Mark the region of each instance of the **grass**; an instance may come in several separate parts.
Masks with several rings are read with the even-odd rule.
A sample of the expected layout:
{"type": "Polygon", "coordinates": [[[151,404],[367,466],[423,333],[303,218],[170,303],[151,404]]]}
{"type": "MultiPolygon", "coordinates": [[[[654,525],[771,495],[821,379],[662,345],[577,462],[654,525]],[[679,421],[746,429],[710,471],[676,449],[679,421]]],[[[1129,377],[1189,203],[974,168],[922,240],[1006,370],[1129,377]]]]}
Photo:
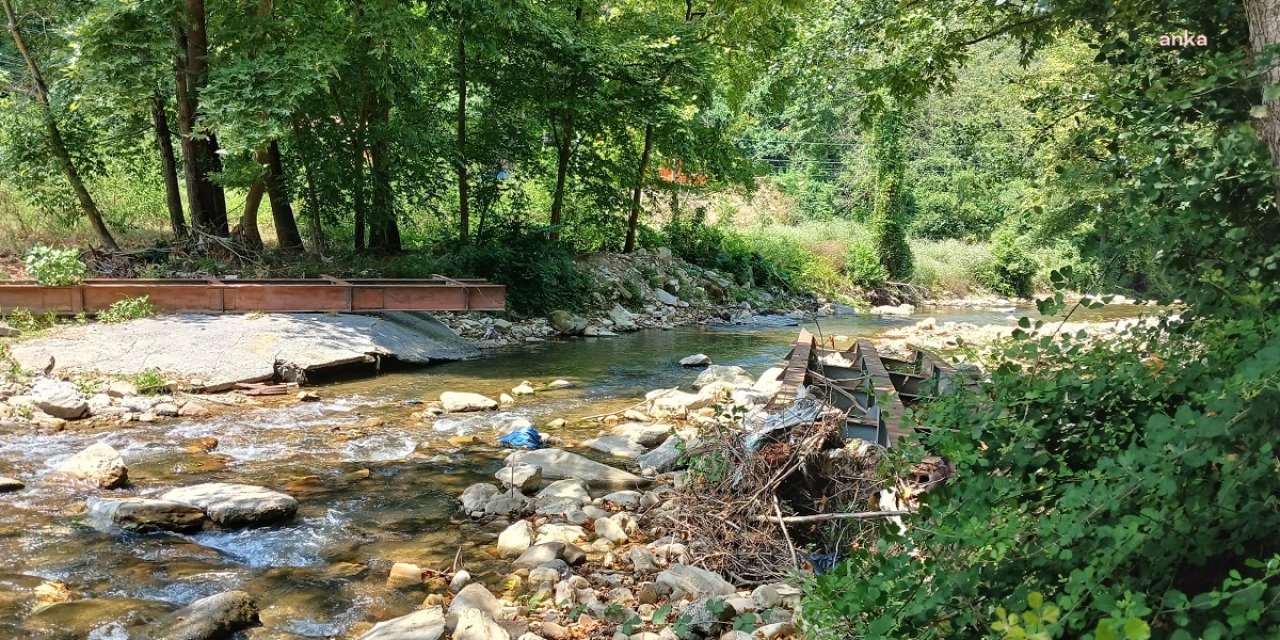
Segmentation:
{"type": "Polygon", "coordinates": [[[144,295],[136,298],[126,298],[112,303],[109,308],[97,314],[97,319],[104,323],[117,323],[135,319],[150,317],[156,315],[156,307],[149,302],[149,297],[144,295]]]}
{"type": "Polygon", "coordinates": [[[967,243],[957,240],[930,241],[917,239],[910,242],[915,261],[915,272],[911,280],[915,284],[928,288],[935,296],[944,293],[961,296],[985,292],[976,279],[977,269],[991,258],[991,249],[988,243],[967,243]]]}

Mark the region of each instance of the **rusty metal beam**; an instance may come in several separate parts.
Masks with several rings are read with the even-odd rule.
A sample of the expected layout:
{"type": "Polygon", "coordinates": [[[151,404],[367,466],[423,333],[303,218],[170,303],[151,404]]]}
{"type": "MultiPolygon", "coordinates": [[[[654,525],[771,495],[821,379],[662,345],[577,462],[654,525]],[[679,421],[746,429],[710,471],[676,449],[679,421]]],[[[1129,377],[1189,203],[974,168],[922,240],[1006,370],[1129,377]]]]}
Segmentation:
{"type": "Polygon", "coordinates": [[[276,280],[196,279],[186,280],[98,279],[67,287],[44,287],[27,280],[0,284],[0,312],[21,308],[40,314],[52,312],[65,315],[103,311],[116,301],[144,296],[161,311],[205,313],[290,312],[453,311],[501,311],[505,309],[505,287],[481,280],[436,278],[425,280],[391,279],[362,279],[342,280],[326,276],[320,279],[276,280]]]}

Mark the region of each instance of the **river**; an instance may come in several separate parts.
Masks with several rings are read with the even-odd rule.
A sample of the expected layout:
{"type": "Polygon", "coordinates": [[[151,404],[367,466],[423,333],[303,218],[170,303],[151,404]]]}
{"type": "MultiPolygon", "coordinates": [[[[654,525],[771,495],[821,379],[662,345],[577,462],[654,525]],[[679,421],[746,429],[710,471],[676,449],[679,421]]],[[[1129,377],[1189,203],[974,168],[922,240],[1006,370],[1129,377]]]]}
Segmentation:
{"type": "MultiPolygon", "coordinates": [[[[508,566],[490,555],[493,540],[507,522],[475,523],[460,517],[455,499],[469,484],[492,479],[504,453],[484,443],[457,448],[448,438],[474,435],[485,443],[514,418],[526,417],[541,425],[556,417],[572,420],[632,405],[651,389],[689,384],[693,375],[676,363],[682,356],[704,352],[717,364],[738,364],[757,374],[786,356],[795,327],[745,331],[687,328],[535,344],[478,359],[320,385],[321,402],[237,411],[212,418],[136,425],[107,432],[0,436],[0,474],[27,481],[27,489],[0,497],[0,637],[124,639],[126,627],[212,593],[241,588],[257,599],[268,638],[343,637],[358,621],[384,619],[417,609],[424,592],[388,590],[384,581],[394,561],[448,570],[457,554],[474,576],[497,582],[508,566]],[[131,486],[111,495],[147,495],[180,485],[217,481],[253,483],[289,492],[302,502],[297,518],[287,526],[243,531],[137,535],[95,530],[82,519],[84,499],[93,493],[40,483],[38,479],[69,456],[100,440],[120,450],[130,469],[131,486]],[[495,397],[526,379],[538,386],[554,379],[569,380],[573,387],[545,392],[497,412],[424,421],[411,418],[416,402],[436,399],[442,390],[471,391],[495,397]],[[218,448],[207,454],[192,441],[215,436],[218,448]]],[[[1009,312],[934,308],[911,318],[855,316],[807,324],[813,333],[871,337],[930,315],[942,321],[1011,324],[1009,312]]],[[[1108,308],[1102,317],[1134,315],[1133,308],[1108,308]]],[[[572,440],[596,429],[569,429],[563,434],[572,440]]]]}

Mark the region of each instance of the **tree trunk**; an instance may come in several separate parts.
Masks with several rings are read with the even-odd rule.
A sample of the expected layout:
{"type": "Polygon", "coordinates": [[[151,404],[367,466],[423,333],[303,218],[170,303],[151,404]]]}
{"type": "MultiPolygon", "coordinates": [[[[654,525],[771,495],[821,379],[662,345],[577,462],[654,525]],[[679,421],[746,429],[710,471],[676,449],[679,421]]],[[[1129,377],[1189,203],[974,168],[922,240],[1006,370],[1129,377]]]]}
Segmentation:
{"type": "Polygon", "coordinates": [[[208,50],[205,5],[204,0],[185,0],[185,28],[175,28],[175,39],[182,54],[175,61],[175,77],[179,107],[180,132],[183,138],[182,148],[188,181],[188,203],[191,213],[192,226],[207,233],[222,236],[228,235],[225,195],[221,187],[210,178],[210,173],[220,170],[216,139],[205,131],[203,135],[196,135],[195,128],[199,102],[199,93],[205,81],[208,50]]]}
{"type": "Polygon", "coordinates": [[[169,214],[171,226],[175,238],[182,238],[188,235],[177,175],[177,167],[164,99],[158,89],[153,95],[153,117],[157,146],[162,163],[162,174],[165,185],[167,207],[169,214]]]}
{"type": "Polygon", "coordinates": [[[651,153],[654,128],[652,124],[647,124],[645,131],[644,143],[640,161],[639,169],[633,191],[627,232],[623,250],[624,254],[634,251],[643,188],[651,153]]]}
{"type": "Polygon", "coordinates": [[[370,229],[369,248],[387,252],[397,252],[401,250],[401,242],[394,207],[394,195],[392,189],[389,162],[389,146],[386,137],[389,121],[390,102],[383,97],[377,97],[374,112],[374,119],[378,124],[370,149],[372,160],[371,180],[372,184],[372,204],[369,214],[369,223],[370,229]]]}
{"type": "MultiPolygon", "coordinates": [[[[550,225],[557,228],[562,224],[565,193],[568,168],[571,157],[573,133],[573,120],[572,113],[566,113],[563,117],[557,152],[557,173],[550,219],[550,225]]],[[[559,239],[559,233],[557,229],[551,234],[552,239],[559,239]]]]}
{"type": "Polygon", "coordinates": [[[10,0],[2,0],[4,10],[8,23],[8,29],[22,58],[26,65],[34,83],[37,100],[42,105],[43,117],[51,148],[61,165],[64,173],[71,185],[99,241],[108,250],[118,252],[119,248],[107,227],[96,205],[75,166],[63,139],[48,100],[48,91],[39,69],[27,48],[21,32],[10,0]]]}
{"type": "Polygon", "coordinates": [[[263,244],[258,226],[258,213],[265,189],[263,180],[258,180],[252,184],[246,198],[243,213],[235,235],[240,243],[254,250],[262,249],[263,244]]]}
{"type": "Polygon", "coordinates": [[[466,139],[467,76],[465,42],[462,21],[459,25],[457,66],[458,74],[457,135],[458,157],[457,173],[459,200],[459,239],[461,243],[467,243],[469,239],[469,193],[466,139]]]}
{"type": "Polygon", "coordinates": [[[288,251],[302,250],[303,245],[290,200],[278,145],[273,139],[258,156],[258,162],[264,166],[265,175],[263,180],[271,207],[279,248],[288,251]]]}
{"type": "MultiPolygon", "coordinates": [[[[1255,55],[1280,42],[1280,0],[1244,0],[1244,6],[1250,33],[1250,43],[1255,55]]],[[[1264,101],[1267,113],[1255,123],[1262,142],[1266,143],[1274,166],[1280,170],[1280,98],[1264,101]]],[[[1280,59],[1266,60],[1267,70],[1261,75],[1264,87],[1280,85],[1280,59]]],[[[1280,182],[1278,182],[1276,202],[1280,206],[1280,182]]]]}

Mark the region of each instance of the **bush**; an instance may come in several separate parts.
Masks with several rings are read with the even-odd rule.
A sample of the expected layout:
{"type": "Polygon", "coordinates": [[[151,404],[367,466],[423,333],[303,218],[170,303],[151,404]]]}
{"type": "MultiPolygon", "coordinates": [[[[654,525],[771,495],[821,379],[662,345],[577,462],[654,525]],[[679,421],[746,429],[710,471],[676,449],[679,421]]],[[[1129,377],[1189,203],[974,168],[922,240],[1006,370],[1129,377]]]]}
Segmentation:
{"type": "MultiPolygon", "coordinates": [[[[1112,341],[1087,343],[1074,336],[1038,336],[1026,318],[1020,338],[1000,354],[981,393],[947,395],[916,414],[932,431],[901,451],[910,460],[927,454],[943,456],[955,466],[955,479],[921,496],[921,509],[909,519],[908,540],[890,526],[877,531],[880,540],[857,546],[844,564],[811,582],[801,611],[818,638],[974,640],[981,638],[1276,638],[1280,632],[1280,559],[1274,531],[1280,530],[1274,427],[1280,416],[1280,391],[1273,378],[1280,363],[1280,323],[1273,317],[1240,324],[1199,317],[1191,328],[1179,322],[1134,329],[1112,341]]],[[[1062,311],[1061,299],[1041,310],[1062,311]]]]}
{"type": "Polygon", "coordinates": [[[87,269],[79,256],[79,252],[73,249],[62,249],[39,245],[35,245],[29,249],[25,257],[25,265],[27,273],[41,286],[69,286],[79,284],[85,277],[87,269]]]}
{"type": "Polygon", "coordinates": [[[37,316],[25,308],[16,308],[9,311],[5,319],[7,324],[22,333],[35,333],[49,328],[57,324],[57,316],[52,312],[37,316]]]}
{"type": "Polygon", "coordinates": [[[888,280],[889,274],[882,264],[876,250],[868,243],[858,240],[849,242],[846,258],[845,270],[850,279],[856,284],[865,288],[872,288],[881,286],[888,280]]]}
{"type": "Polygon", "coordinates": [[[992,291],[1007,296],[1030,297],[1034,292],[1034,280],[1038,269],[1038,265],[1029,251],[1019,245],[1022,240],[1010,233],[1000,233],[993,241],[991,259],[977,270],[977,279],[982,285],[992,291]]]}
{"type": "Polygon", "coordinates": [[[98,313],[97,318],[101,323],[115,323],[155,316],[156,308],[149,301],[149,297],[144,295],[136,298],[128,298],[116,301],[110,305],[108,309],[98,313]]]}
{"type": "Polygon", "coordinates": [[[957,214],[959,203],[956,197],[949,193],[927,193],[919,196],[917,213],[911,224],[910,230],[914,237],[937,240],[952,239],[963,239],[966,235],[965,225],[957,214]]]}

